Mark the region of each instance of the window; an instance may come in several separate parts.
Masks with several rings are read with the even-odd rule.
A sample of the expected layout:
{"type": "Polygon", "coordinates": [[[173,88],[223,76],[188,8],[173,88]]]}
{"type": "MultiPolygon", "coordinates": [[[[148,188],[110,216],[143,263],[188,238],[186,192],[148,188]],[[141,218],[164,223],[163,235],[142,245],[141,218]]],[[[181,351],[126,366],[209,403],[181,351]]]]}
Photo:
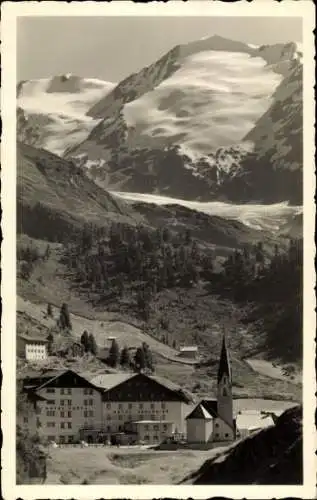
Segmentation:
{"type": "Polygon", "coordinates": [[[61,406],[64,406],[64,400],[61,400],[60,402],[61,406]]]}
{"type": "Polygon", "coordinates": [[[46,391],[46,393],[55,393],[55,388],[47,388],[46,391]]]}
{"type": "Polygon", "coordinates": [[[88,404],[88,400],[84,400],[84,405],[87,406],[88,404]]]}
{"type": "Polygon", "coordinates": [[[89,417],[93,417],[93,411],[89,411],[89,417]]]}
{"type": "Polygon", "coordinates": [[[111,407],[111,403],[107,403],[106,407],[108,408],[106,409],[110,409],[111,407]]]}
{"type": "Polygon", "coordinates": [[[85,410],[84,413],[84,417],[87,418],[88,416],[88,411],[85,410]]]}
{"type": "Polygon", "coordinates": [[[162,409],[165,409],[166,408],[166,404],[162,402],[161,405],[162,409]]]}
{"type": "Polygon", "coordinates": [[[70,435],[69,437],[68,435],[68,443],[73,443],[74,440],[74,436],[70,435]]]}
{"type": "Polygon", "coordinates": [[[121,409],[123,408],[123,405],[120,403],[119,402],[118,408],[121,409]]]}
{"type": "Polygon", "coordinates": [[[71,418],[72,416],[72,412],[70,411],[68,411],[68,418],[71,418]]]}
{"type": "Polygon", "coordinates": [[[51,427],[49,428],[54,427],[55,427],[55,422],[47,422],[47,427],[51,427]]]}
{"type": "Polygon", "coordinates": [[[157,425],[154,425],[154,430],[159,430],[159,425],[155,424],[157,425]]]}
{"type": "Polygon", "coordinates": [[[145,435],[144,438],[145,441],[149,441],[149,435],[145,435]]]}
{"type": "Polygon", "coordinates": [[[140,403],[139,406],[140,409],[143,409],[143,403],[140,403]]]}
{"type": "Polygon", "coordinates": [[[225,437],[229,437],[229,434],[227,433],[226,432],[225,437]]]}
{"type": "Polygon", "coordinates": [[[73,403],[72,402],[71,400],[68,400],[68,404],[69,406],[73,403]]]}
{"type": "Polygon", "coordinates": [[[68,393],[69,395],[72,394],[72,389],[70,388],[68,388],[68,393]]]}
{"type": "Polygon", "coordinates": [[[63,412],[62,410],[60,414],[61,418],[64,418],[65,414],[64,410],[63,412]]]}
{"type": "Polygon", "coordinates": [[[227,396],[228,394],[226,388],[224,388],[223,391],[223,396],[227,396]]]}
{"type": "Polygon", "coordinates": [[[107,431],[110,431],[111,430],[111,426],[107,425],[107,431]]]}
{"type": "Polygon", "coordinates": [[[145,430],[149,430],[149,426],[147,423],[145,426],[145,430]]]}
{"type": "Polygon", "coordinates": [[[106,418],[107,420],[111,420],[111,415],[108,414],[106,418]]]}
{"type": "Polygon", "coordinates": [[[28,417],[24,417],[23,421],[25,422],[23,423],[28,423],[28,417]]]}
{"type": "Polygon", "coordinates": [[[118,418],[120,421],[124,418],[123,417],[122,415],[119,415],[118,418]]]}
{"type": "Polygon", "coordinates": [[[68,428],[71,429],[72,427],[72,423],[70,422],[68,422],[68,428]]]}
{"type": "Polygon", "coordinates": [[[87,395],[88,394],[88,390],[89,389],[85,388],[83,390],[84,395],[87,395]]]}
{"type": "Polygon", "coordinates": [[[216,433],[215,436],[217,439],[219,437],[219,433],[216,433]]]}
{"type": "Polygon", "coordinates": [[[61,388],[60,392],[63,396],[64,394],[64,388],[61,388]]]}
{"type": "Polygon", "coordinates": [[[93,400],[91,399],[89,399],[89,405],[93,406],[91,405],[93,405],[93,400]]]}
{"type": "Polygon", "coordinates": [[[65,427],[65,423],[63,422],[61,422],[61,428],[64,429],[65,427]]]}
{"type": "Polygon", "coordinates": [[[91,389],[93,388],[89,389],[89,394],[92,395],[93,395],[93,389],[91,389]]]}
{"type": "Polygon", "coordinates": [[[65,436],[60,436],[60,439],[59,440],[61,444],[64,444],[65,442],[65,436]]]}
{"type": "Polygon", "coordinates": [[[131,409],[132,409],[132,405],[133,404],[129,403],[128,408],[131,409]]]}
{"type": "Polygon", "coordinates": [[[48,438],[48,441],[55,441],[55,436],[48,436],[47,440],[48,438]]]}
{"type": "Polygon", "coordinates": [[[153,403],[152,402],[150,406],[152,410],[153,409],[155,408],[155,404],[153,403]]]}
{"type": "Polygon", "coordinates": [[[51,416],[55,416],[55,411],[53,410],[47,410],[46,415],[46,416],[50,417],[51,416]]]}
{"type": "Polygon", "coordinates": [[[219,423],[215,423],[215,427],[218,428],[219,427],[219,423]]]}
{"type": "Polygon", "coordinates": [[[156,435],[154,435],[153,438],[154,441],[158,441],[158,436],[156,435]]]}
{"type": "Polygon", "coordinates": [[[47,405],[55,405],[55,400],[47,400],[47,405]]]}

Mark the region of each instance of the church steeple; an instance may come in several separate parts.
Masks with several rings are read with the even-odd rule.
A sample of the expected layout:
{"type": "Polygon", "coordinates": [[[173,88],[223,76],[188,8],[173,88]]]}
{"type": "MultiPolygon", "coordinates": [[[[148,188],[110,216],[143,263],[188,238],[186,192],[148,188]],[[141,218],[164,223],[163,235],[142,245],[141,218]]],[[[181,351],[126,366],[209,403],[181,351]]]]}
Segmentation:
{"type": "Polygon", "coordinates": [[[232,376],[230,363],[228,350],[227,348],[225,335],[224,333],[223,338],[218,371],[217,382],[218,387],[217,394],[217,410],[219,417],[225,421],[233,429],[233,408],[232,385],[232,376]]]}
{"type": "Polygon", "coordinates": [[[226,338],[224,333],[223,337],[222,346],[219,365],[218,370],[217,382],[219,384],[225,374],[228,378],[228,381],[230,385],[231,383],[231,369],[229,357],[226,342],[226,338]]]}

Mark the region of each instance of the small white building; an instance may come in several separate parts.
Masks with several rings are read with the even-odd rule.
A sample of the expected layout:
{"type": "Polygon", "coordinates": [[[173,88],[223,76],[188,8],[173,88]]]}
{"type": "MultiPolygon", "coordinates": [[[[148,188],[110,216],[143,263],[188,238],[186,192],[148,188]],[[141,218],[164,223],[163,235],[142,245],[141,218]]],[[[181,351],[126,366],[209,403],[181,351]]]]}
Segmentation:
{"type": "Polygon", "coordinates": [[[198,357],[198,347],[196,346],[183,346],[185,347],[181,347],[180,350],[179,356],[184,358],[195,359],[198,357]]]}
{"type": "Polygon", "coordinates": [[[275,424],[274,419],[272,414],[254,410],[243,410],[237,414],[236,420],[237,434],[237,438],[244,438],[252,433],[257,431],[271,426],[275,424]]]}
{"type": "Polygon", "coordinates": [[[129,430],[136,435],[137,442],[143,442],[146,444],[157,444],[167,438],[172,436],[175,430],[175,426],[174,422],[165,420],[166,421],[148,420],[140,420],[132,422],[124,427],[127,431],[129,430]]]}
{"type": "Polygon", "coordinates": [[[47,345],[48,341],[42,337],[37,337],[31,336],[24,334],[20,334],[17,339],[17,347],[18,355],[24,358],[28,361],[39,361],[46,360],[48,355],[47,350],[47,345]]]}

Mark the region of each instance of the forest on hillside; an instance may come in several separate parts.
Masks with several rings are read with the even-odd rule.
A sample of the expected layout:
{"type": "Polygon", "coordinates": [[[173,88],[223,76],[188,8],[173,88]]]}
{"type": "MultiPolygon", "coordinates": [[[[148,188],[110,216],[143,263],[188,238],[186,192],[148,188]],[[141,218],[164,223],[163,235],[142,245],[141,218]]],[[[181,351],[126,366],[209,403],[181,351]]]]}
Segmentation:
{"type": "Polygon", "coordinates": [[[210,249],[198,244],[186,228],[183,233],[174,233],[167,228],[153,230],[144,226],[134,227],[113,223],[109,229],[104,230],[92,225],[87,225],[73,237],[72,242],[65,247],[63,262],[67,265],[75,285],[100,304],[104,304],[124,298],[129,301],[134,312],[145,323],[150,319],[155,296],[166,289],[181,288],[187,289],[199,286],[205,286],[209,293],[230,299],[241,306],[248,305],[248,315],[244,320],[259,338],[259,344],[273,358],[280,358],[286,362],[300,361],[302,354],[302,291],[303,245],[302,240],[291,240],[287,252],[275,245],[273,256],[268,257],[261,242],[247,246],[242,250],[235,250],[223,263],[221,272],[215,264],[215,255],[210,249]]]}

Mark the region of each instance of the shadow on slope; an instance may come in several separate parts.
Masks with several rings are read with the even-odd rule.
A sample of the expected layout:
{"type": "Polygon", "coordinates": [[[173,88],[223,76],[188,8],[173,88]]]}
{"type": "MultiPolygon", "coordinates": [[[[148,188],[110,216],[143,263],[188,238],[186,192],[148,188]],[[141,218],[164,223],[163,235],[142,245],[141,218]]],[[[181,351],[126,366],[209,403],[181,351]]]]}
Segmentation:
{"type": "Polygon", "coordinates": [[[302,453],[302,409],[300,405],[285,411],[277,420],[275,425],[254,434],[221,452],[215,457],[206,461],[199,470],[184,479],[182,484],[265,484],[269,485],[302,484],[303,480],[302,453]]]}

